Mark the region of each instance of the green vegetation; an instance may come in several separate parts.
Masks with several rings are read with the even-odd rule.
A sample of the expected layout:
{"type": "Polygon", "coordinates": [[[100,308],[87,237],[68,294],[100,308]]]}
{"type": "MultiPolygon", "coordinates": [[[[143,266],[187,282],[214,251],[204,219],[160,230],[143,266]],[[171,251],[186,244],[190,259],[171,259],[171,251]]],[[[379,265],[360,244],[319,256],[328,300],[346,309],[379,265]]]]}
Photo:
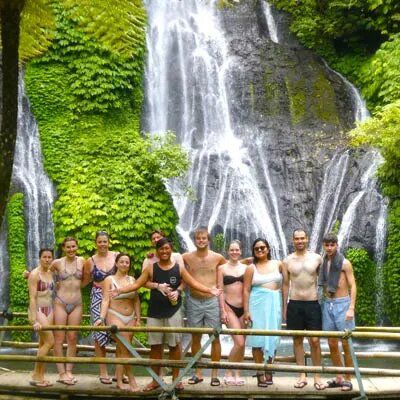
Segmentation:
{"type": "Polygon", "coordinates": [[[305,46],[314,50],[326,59],[331,66],[346,76],[360,88],[374,117],[356,129],[351,134],[354,145],[373,145],[379,148],[385,159],[379,170],[379,177],[383,193],[389,197],[389,216],[387,260],[384,266],[385,310],[393,325],[400,324],[400,264],[399,260],[400,236],[399,168],[400,164],[399,150],[400,98],[400,16],[400,2],[393,0],[306,0],[299,2],[295,0],[271,0],[275,6],[290,13],[292,18],[291,29],[305,46]]]}
{"type": "Polygon", "coordinates": [[[379,148],[385,160],[379,169],[378,173],[384,194],[389,197],[390,201],[388,239],[387,250],[387,260],[384,266],[384,285],[385,293],[384,297],[385,303],[385,310],[393,324],[396,325],[400,323],[400,206],[400,133],[399,129],[400,123],[400,99],[398,101],[383,107],[382,110],[377,113],[375,117],[366,121],[351,132],[351,136],[354,144],[359,145],[369,144],[379,148]]]}
{"type": "MultiPolygon", "coordinates": [[[[9,276],[9,301],[10,309],[15,312],[27,312],[29,304],[29,299],[27,282],[22,273],[26,270],[25,237],[24,199],[23,193],[16,193],[11,198],[7,205],[6,214],[8,230],[8,249],[10,269],[9,276]]],[[[13,340],[29,341],[32,338],[30,332],[13,332],[12,335],[13,340]]],[[[13,319],[12,323],[16,325],[24,325],[28,324],[27,318],[17,317],[13,319]]]]}
{"type": "MultiPolygon", "coordinates": [[[[81,255],[87,256],[94,251],[94,233],[100,229],[108,231],[111,235],[112,250],[129,252],[133,256],[134,267],[138,271],[149,246],[148,233],[155,228],[161,228],[169,235],[174,237],[177,218],[171,199],[164,186],[164,179],[180,176],[188,168],[188,157],[175,142],[173,133],[153,138],[139,134],[143,94],[142,87],[145,47],[145,26],[144,9],[137,0],[134,4],[140,15],[131,15],[136,24],[141,22],[141,29],[136,31],[137,41],[132,51],[112,50],[112,44],[98,41],[87,33],[88,26],[83,26],[74,9],[67,9],[56,3],[54,8],[57,27],[54,39],[48,51],[40,58],[29,63],[26,69],[26,86],[34,114],[38,122],[46,171],[56,185],[58,197],[54,208],[55,236],[58,244],[65,236],[75,236],[79,241],[81,255]]],[[[132,11],[130,2],[125,2],[128,11],[132,11]]]]}
{"type": "Polygon", "coordinates": [[[373,260],[369,256],[367,251],[363,249],[351,248],[346,251],[346,258],[352,263],[357,285],[356,316],[356,321],[357,325],[361,325],[374,326],[376,323],[376,283],[375,279],[376,273],[376,266],[373,260]]]}

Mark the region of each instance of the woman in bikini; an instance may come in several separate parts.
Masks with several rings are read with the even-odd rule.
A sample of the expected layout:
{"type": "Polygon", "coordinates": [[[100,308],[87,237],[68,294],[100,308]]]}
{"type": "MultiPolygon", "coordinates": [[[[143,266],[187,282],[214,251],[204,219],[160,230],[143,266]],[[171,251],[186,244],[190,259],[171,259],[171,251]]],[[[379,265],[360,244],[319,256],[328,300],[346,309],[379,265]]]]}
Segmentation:
{"type": "MultiPolygon", "coordinates": [[[[54,339],[52,331],[41,331],[41,327],[53,325],[54,321],[53,302],[53,296],[55,288],[55,284],[53,278],[53,274],[50,270],[50,266],[53,260],[53,251],[49,249],[41,249],[39,253],[40,265],[29,274],[28,282],[30,303],[29,301],[28,317],[30,322],[33,326],[34,330],[39,332],[39,344],[37,356],[46,356],[54,345],[54,339]]],[[[51,386],[51,383],[45,379],[45,363],[36,362],[30,384],[39,387],[46,387],[51,386]]]]}
{"type": "MultiPolygon", "coordinates": [[[[229,244],[228,251],[228,255],[229,259],[227,263],[221,266],[218,270],[218,285],[223,291],[219,299],[220,303],[221,317],[221,322],[225,324],[228,328],[235,329],[245,329],[243,317],[244,312],[243,305],[243,284],[244,274],[247,266],[239,262],[241,252],[240,241],[234,240],[229,244]]],[[[228,358],[228,362],[243,362],[245,345],[245,340],[243,335],[232,335],[234,344],[228,358]]],[[[240,376],[240,370],[226,370],[224,381],[226,385],[244,385],[245,381],[240,376]]]]}
{"type": "MultiPolygon", "coordinates": [[[[51,267],[54,272],[57,283],[54,304],[54,321],[55,325],[80,325],[82,316],[82,307],[81,284],[82,280],[84,259],[77,256],[78,244],[77,239],[70,237],[66,237],[62,243],[62,249],[65,255],[64,257],[54,260],[51,267]]],[[[63,344],[66,336],[67,342],[67,357],[76,357],[78,332],[74,331],[54,331],[54,355],[58,357],[63,357],[63,344]]],[[[59,378],[57,382],[67,385],[73,385],[77,382],[76,378],[72,375],[73,364],[69,363],[57,363],[59,378]]]]}
{"type": "MultiPolygon", "coordinates": [[[[117,269],[115,274],[106,278],[103,285],[104,291],[100,316],[95,325],[104,324],[106,320],[108,325],[115,325],[120,328],[131,326],[138,326],[140,323],[140,302],[138,294],[135,292],[124,293],[112,298],[110,296],[110,291],[114,289],[119,289],[131,284],[136,280],[133,277],[128,275],[131,264],[131,259],[129,255],[125,253],[119,253],[116,258],[116,267],[117,269]]],[[[129,390],[134,393],[139,390],[130,366],[117,365],[116,369],[117,387],[123,390],[129,390]],[[129,385],[125,385],[123,381],[123,372],[128,377],[129,385]]],[[[130,358],[130,354],[124,345],[116,338],[116,357],[130,358]]],[[[119,332],[130,344],[132,340],[133,332],[119,332]]]]}
{"type": "MultiPolygon", "coordinates": [[[[116,273],[115,260],[118,253],[109,250],[110,244],[110,239],[108,233],[104,231],[98,231],[95,236],[96,252],[93,256],[86,260],[84,267],[84,276],[82,286],[86,286],[91,280],[93,283],[91,293],[91,301],[90,305],[91,323],[93,324],[99,319],[101,310],[101,305],[103,297],[103,285],[106,278],[116,273]]],[[[96,357],[106,357],[106,346],[110,341],[110,336],[109,332],[94,332],[92,335],[94,341],[96,357]]],[[[102,384],[111,384],[113,380],[109,377],[106,364],[99,364],[100,374],[99,379],[102,384]]]]}
{"type": "MultiPolygon", "coordinates": [[[[254,242],[252,248],[252,253],[254,261],[246,270],[244,277],[243,299],[244,301],[244,321],[247,326],[252,326],[253,329],[273,330],[277,330],[281,328],[282,315],[282,292],[281,290],[283,281],[287,279],[287,275],[282,262],[275,260],[271,260],[270,247],[268,243],[265,239],[258,238],[254,242]]],[[[252,347],[253,357],[256,363],[264,363],[264,359],[271,365],[275,356],[277,347],[279,342],[279,337],[265,336],[249,336],[247,339],[247,345],[252,347]]],[[[257,385],[260,387],[266,387],[273,384],[272,374],[260,370],[257,374],[257,385]]]]}

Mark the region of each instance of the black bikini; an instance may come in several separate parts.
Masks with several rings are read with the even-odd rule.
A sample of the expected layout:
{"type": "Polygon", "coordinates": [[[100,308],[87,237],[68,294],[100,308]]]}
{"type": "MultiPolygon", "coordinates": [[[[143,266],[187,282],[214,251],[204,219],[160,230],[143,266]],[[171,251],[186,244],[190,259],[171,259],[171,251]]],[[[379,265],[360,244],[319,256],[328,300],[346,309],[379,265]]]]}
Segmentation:
{"type": "MultiPolygon", "coordinates": [[[[238,276],[225,275],[223,278],[223,283],[224,285],[228,285],[232,284],[236,282],[243,282],[244,280],[244,275],[238,276]]],[[[231,309],[238,318],[242,317],[244,313],[244,308],[242,307],[237,307],[232,305],[225,301],[225,302],[231,309]]]]}

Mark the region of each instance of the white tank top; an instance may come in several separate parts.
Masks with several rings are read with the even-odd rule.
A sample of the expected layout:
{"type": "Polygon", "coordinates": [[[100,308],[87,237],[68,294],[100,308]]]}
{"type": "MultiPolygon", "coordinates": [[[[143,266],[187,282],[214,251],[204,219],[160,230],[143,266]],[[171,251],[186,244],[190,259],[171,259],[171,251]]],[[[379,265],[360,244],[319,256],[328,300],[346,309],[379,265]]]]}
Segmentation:
{"type": "Polygon", "coordinates": [[[277,271],[265,274],[263,274],[259,273],[256,266],[254,265],[252,282],[252,286],[260,286],[269,283],[276,283],[280,285],[281,287],[282,283],[282,275],[281,273],[277,271]]]}

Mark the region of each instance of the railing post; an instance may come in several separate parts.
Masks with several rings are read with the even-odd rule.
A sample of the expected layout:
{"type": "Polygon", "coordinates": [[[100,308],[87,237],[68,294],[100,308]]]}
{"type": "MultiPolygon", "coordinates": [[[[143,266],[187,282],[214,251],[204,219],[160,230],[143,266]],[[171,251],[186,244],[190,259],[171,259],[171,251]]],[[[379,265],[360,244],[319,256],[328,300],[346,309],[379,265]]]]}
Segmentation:
{"type": "Polygon", "coordinates": [[[361,395],[352,399],[354,400],[367,400],[368,398],[366,395],[363,385],[361,374],[359,368],[358,361],[354,350],[353,341],[351,335],[351,331],[345,331],[345,334],[342,340],[347,340],[349,345],[352,360],[355,373],[355,374],[359,388],[360,394],[361,395]]]}

